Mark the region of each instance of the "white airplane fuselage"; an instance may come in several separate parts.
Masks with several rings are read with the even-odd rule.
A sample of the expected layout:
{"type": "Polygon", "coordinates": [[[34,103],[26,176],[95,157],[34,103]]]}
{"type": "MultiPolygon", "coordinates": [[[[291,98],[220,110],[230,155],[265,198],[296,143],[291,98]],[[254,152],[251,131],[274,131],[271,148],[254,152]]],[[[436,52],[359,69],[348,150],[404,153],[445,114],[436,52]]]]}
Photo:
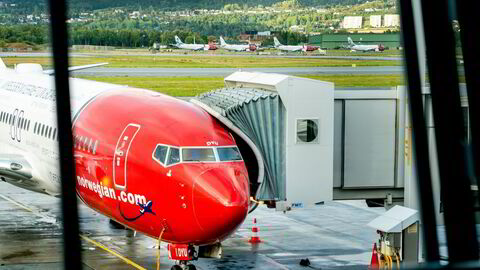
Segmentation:
{"type": "Polygon", "coordinates": [[[248,212],[249,194],[248,173],[235,142],[228,130],[201,108],[190,103],[148,90],[113,84],[70,78],[71,113],[64,116],[72,119],[74,149],[73,150],[76,174],[75,179],[60,179],[58,142],[59,132],[56,122],[56,94],[54,88],[54,77],[44,74],[41,68],[25,72],[0,67],[0,180],[25,189],[54,196],[60,196],[61,181],[75,181],[77,195],[86,205],[107,217],[156,239],[162,232],[162,226],[170,228],[163,235],[163,240],[176,245],[208,245],[225,239],[242,223],[248,212]],[[237,154],[225,159],[219,157],[219,151],[229,151],[237,154]],[[192,160],[188,158],[198,152],[207,153],[204,159],[192,160]]]}
{"type": "MultiPolygon", "coordinates": [[[[0,69],[0,135],[0,162],[10,156],[22,159],[16,162],[24,168],[17,170],[19,174],[26,174],[23,180],[15,180],[14,175],[10,178],[5,177],[1,180],[10,179],[10,183],[26,189],[51,195],[59,195],[60,180],[58,166],[59,161],[58,142],[58,133],[55,115],[55,94],[53,90],[53,76],[35,73],[23,74],[11,69],[0,69]]],[[[89,100],[100,92],[113,88],[119,87],[112,84],[94,82],[73,78],[69,80],[72,87],[72,115],[76,114],[89,100]]]]}

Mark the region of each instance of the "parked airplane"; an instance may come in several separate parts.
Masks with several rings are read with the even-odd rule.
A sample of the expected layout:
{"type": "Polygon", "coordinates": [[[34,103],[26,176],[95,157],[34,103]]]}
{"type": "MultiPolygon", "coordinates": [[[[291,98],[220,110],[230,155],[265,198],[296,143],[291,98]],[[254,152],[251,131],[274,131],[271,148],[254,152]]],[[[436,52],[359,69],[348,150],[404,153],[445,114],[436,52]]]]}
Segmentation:
{"type": "Polygon", "coordinates": [[[180,262],[174,269],[196,269],[188,262],[199,257],[195,247],[200,246],[198,252],[213,245],[219,247],[219,243],[235,231],[245,219],[249,205],[249,183],[247,169],[234,139],[228,130],[200,107],[156,92],[124,86],[70,78],[76,179],[60,179],[59,168],[58,133],[55,111],[55,95],[52,72],[44,71],[39,64],[18,64],[15,69],[8,69],[0,59],[0,180],[33,191],[54,196],[61,196],[60,181],[75,181],[77,195],[88,207],[125,226],[156,239],[162,234],[162,240],[169,242],[169,257],[180,262]]]}
{"type": "Polygon", "coordinates": [[[176,44],[173,45],[177,47],[177,48],[182,49],[198,51],[201,50],[216,50],[217,48],[215,44],[205,44],[207,45],[199,44],[184,44],[178,36],[175,36],[175,38],[176,44]]]}
{"type": "Polygon", "coordinates": [[[348,39],[348,43],[351,50],[352,51],[365,51],[363,52],[370,51],[379,51],[381,52],[385,50],[385,47],[382,45],[356,45],[349,36],[348,39]]]}
{"type": "Polygon", "coordinates": [[[257,46],[254,44],[243,45],[239,45],[227,44],[223,38],[224,37],[220,36],[220,47],[227,50],[234,51],[255,51],[257,50],[257,46]]]}
{"type": "MultiPolygon", "coordinates": [[[[305,45],[282,45],[277,38],[278,37],[274,37],[274,45],[276,49],[283,51],[295,52],[304,51],[302,52],[313,51],[318,50],[319,48],[315,46],[305,45]]],[[[326,51],[320,50],[323,53],[326,51]]]]}

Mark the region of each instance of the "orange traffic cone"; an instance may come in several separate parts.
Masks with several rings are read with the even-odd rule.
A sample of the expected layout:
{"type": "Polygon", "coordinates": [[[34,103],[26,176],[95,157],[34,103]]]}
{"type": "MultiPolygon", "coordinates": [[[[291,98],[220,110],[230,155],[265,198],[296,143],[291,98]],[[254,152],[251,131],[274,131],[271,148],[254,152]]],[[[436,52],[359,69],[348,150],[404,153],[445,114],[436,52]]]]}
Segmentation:
{"type": "Polygon", "coordinates": [[[256,218],[253,219],[252,235],[250,239],[249,240],[250,243],[255,244],[262,242],[258,235],[257,234],[260,228],[256,227],[256,218]]]}
{"type": "Polygon", "coordinates": [[[371,263],[370,264],[369,269],[379,269],[379,265],[377,249],[376,243],[375,242],[373,248],[372,253],[371,263]]]}

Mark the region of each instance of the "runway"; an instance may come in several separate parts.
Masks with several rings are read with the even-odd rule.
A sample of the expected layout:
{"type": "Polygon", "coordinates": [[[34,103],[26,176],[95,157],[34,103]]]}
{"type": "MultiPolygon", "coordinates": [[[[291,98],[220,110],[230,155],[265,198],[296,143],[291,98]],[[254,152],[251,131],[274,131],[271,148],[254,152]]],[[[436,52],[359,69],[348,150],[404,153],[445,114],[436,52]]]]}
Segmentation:
{"type": "MultiPolygon", "coordinates": [[[[236,233],[223,242],[223,259],[200,259],[193,263],[200,269],[306,269],[299,265],[300,259],[309,258],[313,269],[365,269],[370,262],[372,246],[377,237],[375,230],[365,225],[384,211],[384,208],[368,208],[360,201],[346,203],[336,202],[329,202],[311,209],[294,210],[285,214],[274,210],[261,207],[247,217],[244,223],[236,233]],[[247,240],[251,236],[252,218],[256,218],[260,230],[259,235],[264,242],[252,246],[247,240]]],[[[62,242],[61,215],[59,199],[30,192],[2,182],[0,186],[0,268],[13,269],[62,269],[62,242]]],[[[84,269],[156,269],[156,241],[139,234],[133,237],[132,232],[111,227],[107,218],[91,210],[82,204],[80,208],[80,226],[82,238],[82,261],[84,269]]],[[[173,263],[167,259],[166,243],[161,244],[161,269],[169,269],[173,263]]]]}
{"type": "Polygon", "coordinates": [[[210,76],[208,77],[219,76],[224,77],[239,70],[253,72],[276,73],[291,75],[323,75],[336,74],[343,75],[366,74],[371,75],[376,74],[380,75],[395,74],[403,74],[404,70],[403,66],[378,66],[372,67],[302,67],[296,68],[292,67],[282,68],[112,68],[100,67],[76,71],[71,74],[73,75],[86,76],[119,76],[170,77],[178,76],[182,77],[189,76],[210,76]]]}

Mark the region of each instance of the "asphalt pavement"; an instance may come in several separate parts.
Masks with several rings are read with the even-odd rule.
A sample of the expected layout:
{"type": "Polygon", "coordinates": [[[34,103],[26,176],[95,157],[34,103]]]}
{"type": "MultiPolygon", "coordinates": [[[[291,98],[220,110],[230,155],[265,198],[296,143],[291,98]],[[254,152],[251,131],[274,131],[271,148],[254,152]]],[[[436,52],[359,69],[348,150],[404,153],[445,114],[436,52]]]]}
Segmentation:
{"type": "Polygon", "coordinates": [[[236,71],[262,72],[267,73],[277,73],[289,75],[297,75],[301,74],[310,75],[321,75],[338,74],[342,75],[359,74],[378,74],[382,75],[391,74],[402,74],[405,69],[401,66],[377,66],[373,67],[370,66],[366,67],[301,67],[297,68],[293,67],[281,68],[112,68],[104,67],[94,68],[76,71],[72,73],[73,75],[86,76],[132,76],[136,77],[140,76],[151,77],[165,77],[178,76],[182,77],[189,76],[207,76],[211,77],[215,76],[224,77],[236,71]]]}
{"type": "MultiPolygon", "coordinates": [[[[247,217],[243,224],[235,233],[223,242],[223,259],[200,259],[194,262],[198,269],[306,269],[299,265],[300,259],[309,258],[312,269],[366,269],[370,262],[373,243],[377,238],[376,231],[365,225],[385,211],[383,208],[367,208],[364,202],[330,202],[307,209],[298,209],[285,213],[264,207],[260,207],[247,217]],[[255,245],[249,243],[253,218],[257,218],[258,234],[263,242],[255,245]]],[[[60,200],[56,198],[18,188],[6,183],[0,182],[0,269],[63,269],[62,258],[62,238],[60,200]]],[[[135,235],[130,231],[111,227],[108,218],[80,204],[80,225],[82,244],[82,261],[84,269],[156,269],[156,241],[139,233],[135,235]]],[[[160,253],[161,269],[170,269],[174,262],[168,259],[166,247],[166,243],[162,243],[160,253]]]]}

